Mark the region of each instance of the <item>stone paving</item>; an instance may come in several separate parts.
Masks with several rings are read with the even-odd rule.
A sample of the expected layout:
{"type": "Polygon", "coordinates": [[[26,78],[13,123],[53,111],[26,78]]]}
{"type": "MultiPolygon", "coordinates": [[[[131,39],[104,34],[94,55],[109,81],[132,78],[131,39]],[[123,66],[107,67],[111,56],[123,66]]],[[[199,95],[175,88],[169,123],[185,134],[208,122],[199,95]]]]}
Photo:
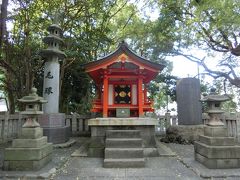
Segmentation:
{"type": "Polygon", "coordinates": [[[120,168],[122,169],[114,168],[102,168],[103,162],[103,158],[87,158],[75,157],[70,159],[63,168],[56,174],[51,177],[52,179],[61,180],[81,179],[92,180],[96,179],[97,180],[157,180],[173,180],[177,179],[192,180],[202,179],[191,170],[187,168],[179,161],[174,157],[164,157],[146,158],[146,168],[120,168]]]}
{"type": "MultiPolygon", "coordinates": [[[[82,146],[80,145],[86,144],[89,138],[76,138],[77,142],[69,148],[54,148],[53,159],[47,166],[38,171],[25,171],[21,172],[11,171],[0,171],[0,179],[36,179],[69,180],[115,180],[173,180],[177,179],[190,180],[200,179],[229,180],[235,180],[240,179],[240,169],[234,169],[212,170],[206,168],[194,160],[193,151],[193,145],[165,144],[163,145],[167,147],[163,149],[170,149],[175,152],[176,152],[177,156],[168,156],[166,155],[159,157],[146,158],[146,168],[125,168],[119,169],[103,168],[103,158],[74,157],[70,155],[82,146]]],[[[3,161],[3,146],[0,146],[0,169],[1,169],[3,161]]]]}

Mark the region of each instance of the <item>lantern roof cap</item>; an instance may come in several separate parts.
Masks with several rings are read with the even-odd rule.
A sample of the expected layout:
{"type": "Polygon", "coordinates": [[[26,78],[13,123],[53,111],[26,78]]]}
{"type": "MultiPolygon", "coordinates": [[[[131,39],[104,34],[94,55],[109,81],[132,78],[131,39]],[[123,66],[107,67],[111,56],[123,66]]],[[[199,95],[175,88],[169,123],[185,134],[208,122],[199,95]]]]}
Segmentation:
{"type": "Polygon", "coordinates": [[[56,24],[54,24],[50,25],[47,29],[50,33],[51,30],[58,30],[60,33],[61,35],[63,33],[62,28],[60,26],[56,24]]]}
{"type": "Polygon", "coordinates": [[[49,34],[49,35],[43,38],[43,42],[46,43],[52,42],[55,41],[59,43],[63,44],[64,40],[63,42],[63,39],[58,36],[51,34],[49,34]]]}
{"type": "Polygon", "coordinates": [[[225,95],[220,95],[216,93],[216,89],[215,88],[211,88],[209,95],[206,96],[201,99],[202,102],[215,102],[213,101],[218,102],[222,102],[227,101],[231,99],[229,96],[230,95],[223,94],[225,95]]]}
{"type": "Polygon", "coordinates": [[[31,90],[30,94],[21,98],[22,99],[18,99],[19,102],[28,103],[38,103],[42,104],[43,103],[47,103],[47,101],[43,99],[43,97],[38,96],[37,91],[37,90],[34,86],[31,90]]]}
{"type": "Polygon", "coordinates": [[[43,57],[44,58],[48,58],[53,56],[57,56],[59,59],[63,59],[66,58],[66,54],[62,51],[57,49],[49,48],[48,49],[44,49],[39,52],[39,55],[43,57]]]}

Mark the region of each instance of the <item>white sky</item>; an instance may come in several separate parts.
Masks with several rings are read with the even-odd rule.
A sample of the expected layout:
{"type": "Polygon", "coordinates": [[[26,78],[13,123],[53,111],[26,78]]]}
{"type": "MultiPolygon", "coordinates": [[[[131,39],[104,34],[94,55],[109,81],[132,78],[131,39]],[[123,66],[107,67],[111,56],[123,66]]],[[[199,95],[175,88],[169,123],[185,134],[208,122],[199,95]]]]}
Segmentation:
{"type": "Polygon", "coordinates": [[[198,67],[196,63],[190,61],[185,58],[180,56],[175,56],[177,57],[172,57],[167,59],[171,61],[172,63],[173,61],[173,68],[172,75],[177,76],[182,78],[189,77],[193,77],[197,75],[198,73],[198,67]]]}

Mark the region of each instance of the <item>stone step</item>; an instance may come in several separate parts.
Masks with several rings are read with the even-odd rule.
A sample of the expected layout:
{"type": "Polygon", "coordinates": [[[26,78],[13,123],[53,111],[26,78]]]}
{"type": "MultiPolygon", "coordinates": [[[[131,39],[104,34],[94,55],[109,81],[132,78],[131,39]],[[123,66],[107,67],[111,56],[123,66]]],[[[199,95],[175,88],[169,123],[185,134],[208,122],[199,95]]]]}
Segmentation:
{"type": "Polygon", "coordinates": [[[140,132],[139,130],[107,130],[106,133],[106,138],[139,138],[141,137],[140,132]]]}
{"type": "Polygon", "coordinates": [[[145,159],[143,158],[131,158],[127,159],[104,159],[104,167],[107,168],[136,168],[145,167],[145,159]]]}
{"type": "Polygon", "coordinates": [[[105,144],[107,148],[141,148],[142,146],[142,139],[140,138],[107,138],[105,144]]]}
{"type": "Polygon", "coordinates": [[[143,158],[143,148],[105,148],[105,159],[116,159],[133,158],[143,158]]]}

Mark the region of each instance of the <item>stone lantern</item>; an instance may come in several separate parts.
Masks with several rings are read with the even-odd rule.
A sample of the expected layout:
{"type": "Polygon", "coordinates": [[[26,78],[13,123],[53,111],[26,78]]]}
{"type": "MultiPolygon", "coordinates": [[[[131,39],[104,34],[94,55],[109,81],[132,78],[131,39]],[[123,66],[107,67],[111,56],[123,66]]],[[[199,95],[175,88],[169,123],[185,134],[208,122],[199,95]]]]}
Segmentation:
{"type": "Polygon", "coordinates": [[[238,168],[240,167],[240,145],[236,143],[235,138],[233,137],[229,137],[227,128],[224,124],[220,119],[221,115],[225,112],[221,108],[221,103],[230,99],[227,95],[217,95],[214,88],[212,89],[210,94],[201,100],[203,102],[207,102],[208,108],[207,112],[210,118],[208,123],[204,127],[204,134],[199,136],[199,140],[194,142],[195,160],[201,163],[208,168],[215,169],[238,168]]]}
{"type": "Polygon", "coordinates": [[[38,115],[44,113],[40,110],[40,106],[47,101],[37,95],[37,89],[32,87],[31,92],[28,96],[24,96],[23,98],[19,99],[19,101],[25,104],[25,111],[20,113],[27,116],[26,121],[23,126],[18,138],[17,139],[13,139],[11,147],[5,149],[4,160],[4,167],[3,165],[4,170],[14,170],[12,171],[21,170],[38,170],[48,163],[52,159],[51,155],[53,150],[52,143],[48,143],[48,140],[46,136],[43,136],[43,130],[40,126],[37,120],[38,115]]]}
{"type": "Polygon", "coordinates": [[[40,110],[40,108],[42,104],[47,102],[47,101],[37,95],[37,89],[32,87],[31,92],[28,96],[25,96],[17,101],[21,102],[25,104],[25,111],[22,111],[21,114],[26,115],[27,115],[27,117],[26,121],[23,126],[25,128],[29,128],[40,127],[39,123],[36,121],[37,117],[39,114],[43,114],[43,111],[40,110]]]}
{"type": "Polygon", "coordinates": [[[221,109],[222,105],[222,101],[223,102],[230,100],[229,96],[225,95],[219,95],[216,93],[216,89],[212,88],[210,94],[202,99],[200,100],[203,102],[207,102],[208,109],[207,112],[210,118],[208,123],[207,124],[207,125],[212,126],[224,126],[224,124],[220,119],[221,115],[225,112],[221,109]]]}

